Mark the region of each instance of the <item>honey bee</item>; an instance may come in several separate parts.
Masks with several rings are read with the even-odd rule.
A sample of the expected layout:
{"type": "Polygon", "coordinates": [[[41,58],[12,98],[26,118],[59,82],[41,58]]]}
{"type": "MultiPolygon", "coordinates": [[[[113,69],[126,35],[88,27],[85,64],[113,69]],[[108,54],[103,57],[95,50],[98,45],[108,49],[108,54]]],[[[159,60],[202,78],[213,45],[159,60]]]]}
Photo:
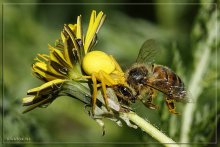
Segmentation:
{"type": "Polygon", "coordinates": [[[175,111],[175,106],[174,102],[186,102],[186,95],[187,93],[184,84],[178,75],[169,68],[165,66],[155,64],[151,62],[152,58],[156,53],[158,48],[155,41],[152,39],[145,41],[141,48],[137,59],[135,64],[131,66],[131,68],[126,71],[125,77],[127,82],[129,86],[118,85],[115,89],[117,97],[122,100],[123,103],[128,104],[131,102],[135,102],[138,98],[145,106],[151,109],[156,109],[159,107],[153,103],[153,99],[156,98],[157,92],[162,92],[170,113],[177,114],[179,113],[175,111]]]}

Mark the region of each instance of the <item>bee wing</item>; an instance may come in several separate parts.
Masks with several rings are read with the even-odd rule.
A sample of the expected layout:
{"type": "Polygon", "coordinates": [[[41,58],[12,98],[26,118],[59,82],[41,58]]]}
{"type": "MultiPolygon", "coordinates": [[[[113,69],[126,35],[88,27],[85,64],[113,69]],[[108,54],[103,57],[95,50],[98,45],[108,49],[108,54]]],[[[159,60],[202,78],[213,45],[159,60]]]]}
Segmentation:
{"type": "Polygon", "coordinates": [[[154,39],[148,39],[150,40],[146,40],[141,47],[137,58],[136,61],[138,63],[152,63],[154,60],[154,58],[159,50],[159,47],[154,39]]]}

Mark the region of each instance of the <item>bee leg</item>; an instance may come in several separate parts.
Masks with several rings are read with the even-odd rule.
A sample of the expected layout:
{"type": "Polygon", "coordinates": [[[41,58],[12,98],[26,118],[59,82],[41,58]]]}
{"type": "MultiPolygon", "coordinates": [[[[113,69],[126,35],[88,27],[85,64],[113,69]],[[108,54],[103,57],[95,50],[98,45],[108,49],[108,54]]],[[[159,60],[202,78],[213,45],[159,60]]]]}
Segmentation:
{"type": "Polygon", "coordinates": [[[167,98],[166,99],[166,104],[168,108],[170,113],[177,114],[181,114],[177,112],[176,113],[175,107],[176,109],[174,102],[174,100],[167,98]]]}
{"type": "Polygon", "coordinates": [[[156,97],[156,91],[154,89],[150,88],[149,90],[149,94],[147,99],[148,100],[144,102],[145,106],[151,109],[158,109],[159,107],[151,102],[154,100],[152,99],[156,97]]]}
{"type": "Polygon", "coordinates": [[[156,105],[152,103],[152,98],[148,98],[147,101],[142,100],[142,101],[146,107],[150,108],[151,109],[156,109],[160,108],[156,105]]]}
{"type": "Polygon", "coordinates": [[[99,72],[99,76],[101,83],[102,90],[103,92],[103,96],[106,107],[108,111],[110,110],[108,104],[107,92],[105,91],[107,91],[105,81],[103,74],[103,72],[99,72]]]}
{"type": "Polygon", "coordinates": [[[92,102],[92,114],[94,114],[95,106],[96,106],[97,92],[97,80],[94,72],[92,75],[93,89],[92,102]]]}

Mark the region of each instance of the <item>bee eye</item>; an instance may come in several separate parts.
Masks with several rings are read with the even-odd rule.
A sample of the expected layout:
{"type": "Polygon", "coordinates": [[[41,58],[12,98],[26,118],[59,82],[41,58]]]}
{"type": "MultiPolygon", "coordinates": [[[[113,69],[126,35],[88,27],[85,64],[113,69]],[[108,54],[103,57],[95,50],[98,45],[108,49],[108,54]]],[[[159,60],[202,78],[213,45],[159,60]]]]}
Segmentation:
{"type": "Polygon", "coordinates": [[[126,96],[130,96],[131,94],[131,93],[126,87],[122,86],[120,86],[120,91],[122,94],[122,95],[126,96]]]}
{"type": "Polygon", "coordinates": [[[127,89],[125,88],[124,87],[122,91],[125,93],[127,93],[127,89]]]}

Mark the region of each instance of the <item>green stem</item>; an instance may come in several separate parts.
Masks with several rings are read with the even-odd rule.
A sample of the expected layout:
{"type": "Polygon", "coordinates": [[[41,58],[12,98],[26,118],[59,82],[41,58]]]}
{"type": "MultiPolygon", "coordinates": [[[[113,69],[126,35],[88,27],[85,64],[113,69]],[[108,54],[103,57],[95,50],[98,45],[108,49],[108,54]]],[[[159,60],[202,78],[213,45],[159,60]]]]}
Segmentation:
{"type": "Polygon", "coordinates": [[[147,121],[144,119],[140,117],[135,113],[134,112],[133,112],[126,113],[127,116],[132,122],[143,130],[155,139],[159,141],[161,143],[168,147],[179,147],[179,145],[174,141],[170,138],[168,137],[163,133],[147,121]]]}
{"type": "Polygon", "coordinates": [[[191,97],[193,101],[193,103],[189,103],[185,106],[182,120],[181,137],[180,142],[183,143],[189,143],[189,135],[192,125],[193,119],[193,115],[195,111],[197,106],[196,103],[203,89],[203,87],[201,85],[201,81],[203,81],[204,75],[208,69],[209,62],[211,54],[211,47],[212,45],[215,41],[217,37],[216,31],[217,29],[217,11],[214,11],[211,16],[210,14],[210,19],[211,20],[207,21],[207,27],[208,31],[206,32],[209,32],[206,40],[204,40],[198,43],[198,45],[196,49],[197,51],[199,50],[202,54],[200,58],[199,58],[194,72],[190,80],[189,86],[189,90],[191,93],[191,97]]]}
{"type": "Polygon", "coordinates": [[[208,61],[210,56],[210,51],[208,47],[207,50],[206,48],[202,57],[201,55],[200,61],[198,64],[196,69],[190,81],[191,81],[189,88],[189,90],[193,92],[192,95],[193,103],[188,103],[185,107],[183,113],[183,121],[181,130],[181,142],[184,143],[188,143],[189,139],[189,134],[191,127],[193,119],[193,114],[196,108],[196,103],[198,98],[201,93],[202,89],[200,86],[198,86],[202,80],[204,74],[208,65],[208,61]]]}

